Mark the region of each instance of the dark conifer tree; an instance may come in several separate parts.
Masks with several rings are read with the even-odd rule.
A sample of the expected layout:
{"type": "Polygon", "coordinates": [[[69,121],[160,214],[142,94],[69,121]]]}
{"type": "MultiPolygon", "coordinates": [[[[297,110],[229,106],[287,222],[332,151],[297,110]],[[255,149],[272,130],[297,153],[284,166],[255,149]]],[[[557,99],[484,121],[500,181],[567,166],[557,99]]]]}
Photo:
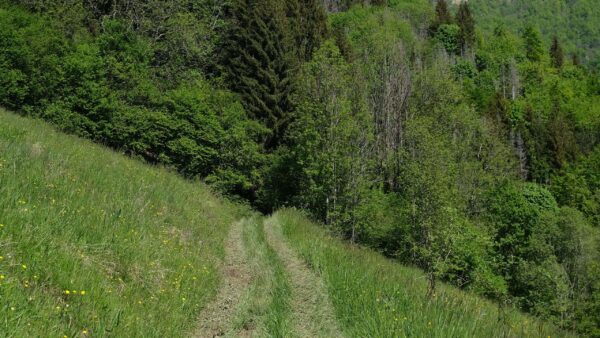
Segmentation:
{"type": "Polygon", "coordinates": [[[523,33],[523,38],[525,45],[526,52],[526,56],[530,61],[534,62],[538,62],[541,60],[543,53],[543,48],[541,39],[539,31],[529,24],[525,29],[523,33]]]}
{"type": "Polygon", "coordinates": [[[232,23],[228,36],[224,39],[222,60],[223,76],[232,90],[240,94],[244,106],[251,116],[262,123],[272,131],[271,137],[264,142],[269,149],[277,144],[287,122],[292,106],[290,101],[293,52],[290,43],[286,13],[286,9],[281,7],[275,0],[236,0],[230,9],[232,23]]]}
{"type": "Polygon", "coordinates": [[[436,16],[434,20],[429,29],[430,35],[434,35],[437,31],[440,26],[445,24],[449,24],[453,23],[453,19],[451,14],[448,9],[448,6],[446,0],[438,0],[436,4],[435,12],[436,16]]]}
{"type": "Polygon", "coordinates": [[[572,64],[575,66],[580,66],[581,64],[579,57],[577,53],[573,53],[572,56],[572,64]]]}
{"type": "Polygon", "coordinates": [[[475,22],[472,15],[471,11],[467,2],[462,2],[459,6],[458,12],[456,17],[456,21],[461,30],[460,33],[460,42],[462,51],[465,52],[469,48],[474,46],[475,42],[475,22]]]}
{"type": "Polygon", "coordinates": [[[554,36],[553,39],[552,45],[550,50],[551,62],[553,67],[557,68],[561,68],[564,63],[564,53],[562,48],[556,36],[554,36]]]}
{"type": "Polygon", "coordinates": [[[313,53],[320,45],[327,33],[327,14],[323,6],[322,1],[318,0],[287,0],[287,15],[289,19],[290,29],[292,36],[293,44],[299,61],[306,61],[310,59],[313,53]]]}

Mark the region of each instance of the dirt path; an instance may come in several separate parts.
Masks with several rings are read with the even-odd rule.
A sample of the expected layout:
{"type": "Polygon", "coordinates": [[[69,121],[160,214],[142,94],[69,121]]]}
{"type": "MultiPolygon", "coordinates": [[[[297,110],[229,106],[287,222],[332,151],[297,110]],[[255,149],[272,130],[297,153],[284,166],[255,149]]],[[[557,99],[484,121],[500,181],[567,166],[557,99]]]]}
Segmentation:
{"type": "Polygon", "coordinates": [[[286,267],[292,289],[292,322],[294,331],[296,335],[303,338],[314,337],[343,337],[337,325],[332,306],[329,301],[325,288],[321,279],[311,271],[287,244],[283,236],[281,227],[278,220],[272,217],[264,221],[264,228],[268,244],[275,250],[286,267]]]}
{"type": "MultiPolygon", "coordinates": [[[[249,267],[247,254],[243,243],[242,234],[242,230],[245,220],[240,220],[231,226],[230,232],[227,240],[225,244],[226,255],[224,264],[222,270],[223,283],[215,299],[204,308],[200,315],[198,320],[199,326],[192,336],[200,338],[206,338],[221,337],[232,334],[234,329],[232,325],[238,309],[252,282],[253,275],[249,267]]],[[[238,333],[239,336],[251,336],[250,332],[238,333]]]]}

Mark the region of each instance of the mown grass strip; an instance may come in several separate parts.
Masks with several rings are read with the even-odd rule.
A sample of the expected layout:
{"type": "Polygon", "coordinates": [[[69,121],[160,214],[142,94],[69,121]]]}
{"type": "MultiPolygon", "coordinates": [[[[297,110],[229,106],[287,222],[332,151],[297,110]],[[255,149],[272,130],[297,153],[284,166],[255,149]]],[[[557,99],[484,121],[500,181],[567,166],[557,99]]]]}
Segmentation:
{"type": "Polygon", "coordinates": [[[267,242],[274,249],[285,266],[286,274],[292,289],[292,323],[295,334],[301,337],[343,337],[338,328],[334,313],[324,286],[321,279],[312,271],[306,265],[296,254],[283,237],[280,223],[278,217],[271,217],[264,221],[264,226],[267,242]]]}
{"type": "Polygon", "coordinates": [[[251,331],[253,336],[264,337],[288,337],[293,336],[290,320],[290,308],[291,290],[283,264],[275,252],[267,243],[263,229],[262,218],[255,217],[244,228],[244,243],[248,251],[251,270],[256,273],[256,277],[241,312],[236,320],[236,325],[239,331],[243,330],[251,331]]]}

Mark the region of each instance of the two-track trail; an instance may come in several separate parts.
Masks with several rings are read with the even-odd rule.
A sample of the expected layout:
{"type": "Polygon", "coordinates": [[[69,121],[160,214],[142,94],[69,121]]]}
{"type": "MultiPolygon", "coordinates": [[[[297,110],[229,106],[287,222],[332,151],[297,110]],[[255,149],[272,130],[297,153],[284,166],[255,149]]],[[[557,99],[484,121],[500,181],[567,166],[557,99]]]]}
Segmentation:
{"type": "Polygon", "coordinates": [[[338,326],[322,280],[313,272],[306,265],[287,244],[278,220],[274,218],[262,219],[255,217],[242,220],[232,225],[225,246],[226,256],[222,269],[222,285],[214,299],[202,311],[199,318],[198,327],[192,336],[201,338],[226,337],[343,337],[338,326]]]}
{"type": "Polygon", "coordinates": [[[222,267],[222,285],[215,298],[208,306],[204,308],[200,315],[198,329],[194,332],[193,337],[209,338],[220,337],[230,334],[233,329],[232,320],[235,317],[244,296],[252,281],[252,274],[248,260],[248,255],[243,244],[242,235],[242,228],[248,220],[240,220],[232,225],[227,239],[225,243],[226,256],[225,261],[222,267]]]}
{"type": "Polygon", "coordinates": [[[282,232],[281,226],[277,218],[272,217],[264,221],[264,227],[268,243],[278,254],[285,266],[288,277],[291,282],[292,292],[292,323],[296,336],[303,337],[341,337],[341,332],[338,327],[333,310],[321,278],[309,269],[306,265],[288,245],[286,242],[282,232]]]}

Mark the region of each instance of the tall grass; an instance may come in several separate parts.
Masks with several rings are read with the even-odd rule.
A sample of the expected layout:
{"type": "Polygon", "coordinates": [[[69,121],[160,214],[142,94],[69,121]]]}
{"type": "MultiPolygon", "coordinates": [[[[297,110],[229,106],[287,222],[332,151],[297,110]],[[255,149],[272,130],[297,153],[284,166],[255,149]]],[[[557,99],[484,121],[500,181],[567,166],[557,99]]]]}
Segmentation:
{"type": "Polygon", "coordinates": [[[502,309],[493,303],[446,285],[439,285],[436,295],[431,298],[427,297],[427,282],[423,273],[417,269],[405,267],[370,250],[350,245],[328,235],[324,229],[310,222],[299,212],[292,210],[283,210],[276,214],[282,225],[284,233],[290,243],[313,269],[323,277],[341,327],[349,337],[359,337],[545,337],[568,336],[549,324],[508,308],[502,309]]]}
{"type": "Polygon", "coordinates": [[[0,110],[0,264],[0,335],[8,337],[79,337],[83,336],[154,337],[178,337],[195,325],[196,315],[218,287],[219,279],[217,265],[223,255],[223,242],[229,224],[246,212],[243,208],[221,201],[200,184],[186,181],[166,171],[131,160],[86,141],[56,133],[45,124],[22,118],[0,110]]]}

